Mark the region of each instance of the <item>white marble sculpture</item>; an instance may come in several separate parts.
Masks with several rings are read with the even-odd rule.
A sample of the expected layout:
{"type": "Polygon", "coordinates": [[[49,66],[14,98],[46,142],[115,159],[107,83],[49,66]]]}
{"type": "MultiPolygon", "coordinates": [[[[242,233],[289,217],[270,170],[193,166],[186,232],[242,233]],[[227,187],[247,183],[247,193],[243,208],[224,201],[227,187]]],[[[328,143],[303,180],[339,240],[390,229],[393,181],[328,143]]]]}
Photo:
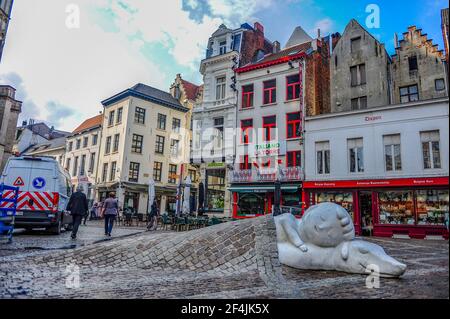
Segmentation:
{"type": "Polygon", "coordinates": [[[331,270],[361,274],[369,274],[375,265],[379,271],[381,277],[399,277],[405,272],[406,266],[386,254],[382,247],[366,241],[355,239],[355,230],[351,217],[345,209],[333,203],[324,203],[312,207],[306,211],[304,216],[300,221],[290,214],[285,214],[275,217],[280,263],[295,268],[309,270],[331,270]]]}

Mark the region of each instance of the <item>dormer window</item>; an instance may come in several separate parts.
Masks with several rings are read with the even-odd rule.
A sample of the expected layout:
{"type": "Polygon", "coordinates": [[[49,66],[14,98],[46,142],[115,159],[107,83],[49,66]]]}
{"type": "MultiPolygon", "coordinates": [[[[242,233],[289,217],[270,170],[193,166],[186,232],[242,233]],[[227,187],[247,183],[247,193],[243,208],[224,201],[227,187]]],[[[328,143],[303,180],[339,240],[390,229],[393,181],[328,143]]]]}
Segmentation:
{"type": "Polygon", "coordinates": [[[220,41],[219,44],[219,54],[222,55],[227,53],[227,43],[225,39],[224,41],[220,41]]]}

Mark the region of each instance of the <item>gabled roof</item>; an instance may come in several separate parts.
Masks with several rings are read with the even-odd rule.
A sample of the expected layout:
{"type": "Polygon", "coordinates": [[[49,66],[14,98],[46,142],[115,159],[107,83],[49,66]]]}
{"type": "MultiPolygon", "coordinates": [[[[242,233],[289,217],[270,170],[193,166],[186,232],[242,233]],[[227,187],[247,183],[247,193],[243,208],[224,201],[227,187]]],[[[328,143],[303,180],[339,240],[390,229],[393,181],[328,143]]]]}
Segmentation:
{"type": "Polygon", "coordinates": [[[309,36],[306,32],[301,26],[297,26],[293,32],[286,45],[285,44],[285,48],[289,48],[294,46],[308,42],[312,42],[313,38],[309,36]]]}
{"type": "Polygon", "coordinates": [[[46,124],[42,122],[41,123],[31,124],[19,127],[18,129],[28,129],[34,133],[46,139],[53,139],[61,137],[64,137],[70,134],[69,132],[61,131],[51,128],[46,124]]]}
{"type": "Polygon", "coordinates": [[[230,29],[224,24],[221,24],[218,29],[212,35],[212,37],[217,37],[228,33],[234,31],[230,29]]]}
{"type": "Polygon", "coordinates": [[[182,84],[184,88],[185,93],[188,99],[192,101],[195,101],[198,95],[200,90],[200,86],[194,84],[188,81],[182,79],[182,84]]]}
{"type": "Polygon", "coordinates": [[[184,112],[188,112],[190,110],[180,105],[182,104],[169,93],[146,85],[141,83],[136,85],[101,102],[103,106],[108,106],[121,100],[130,97],[130,96],[142,99],[151,102],[174,109],[180,111],[184,112]]]}
{"type": "Polygon", "coordinates": [[[32,153],[48,151],[57,149],[62,148],[64,148],[66,144],[66,137],[59,137],[39,144],[33,145],[27,148],[22,154],[32,154],[32,153]]]}
{"type": "Polygon", "coordinates": [[[101,126],[102,124],[103,118],[103,114],[101,114],[94,117],[90,118],[86,120],[71,133],[73,134],[77,134],[84,131],[97,127],[101,126]]]}

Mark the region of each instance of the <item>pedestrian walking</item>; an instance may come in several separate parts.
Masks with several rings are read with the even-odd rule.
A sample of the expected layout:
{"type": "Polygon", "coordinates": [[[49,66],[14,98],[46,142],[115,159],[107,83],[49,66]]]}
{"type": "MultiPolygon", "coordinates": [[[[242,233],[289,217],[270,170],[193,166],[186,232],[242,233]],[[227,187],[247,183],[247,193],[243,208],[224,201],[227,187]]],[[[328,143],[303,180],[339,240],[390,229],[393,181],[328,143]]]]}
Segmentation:
{"type": "Polygon", "coordinates": [[[155,200],[152,205],[149,217],[149,222],[147,228],[149,231],[158,229],[157,228],[157,218],[159,214],[158,205],[157,201],[155,200]]]}
{"type": "Polygon", "coordinates": [[[118,214],[119,210],[118,203],[117,199],[115,199],[115,195],[114,193],[110,193],[108,198],[104,201],[103,205],[102,214],[104,216],[105,220],[105,235],[111,237],[111,233],[114,225],[114,222],[118,214]]]}
{"type": "Polygon", "coordinates": [[[86,195],[83,192],[83,186],[79,185],[76,190],[76,192],[72,194],[67,205],[66,210],[69,211],[72,217],[72,222],[73,228],[71,237],[74,241],[77,236],[78,230],[83,218],[88,212],[88,203],[86,195]]]}

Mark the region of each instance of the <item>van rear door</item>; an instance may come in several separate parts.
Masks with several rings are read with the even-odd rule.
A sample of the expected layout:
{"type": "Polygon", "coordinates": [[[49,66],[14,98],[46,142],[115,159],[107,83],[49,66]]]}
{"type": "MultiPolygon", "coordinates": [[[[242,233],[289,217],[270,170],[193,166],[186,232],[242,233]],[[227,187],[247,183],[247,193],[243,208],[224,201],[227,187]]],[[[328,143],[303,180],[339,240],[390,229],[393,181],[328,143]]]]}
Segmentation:
{"type": "Polygon", "coordinates": [[[12,160],[7,170],[7,175],[5,179],[5,183],[20,187],[20,193],[17,205],[17,210],[26,211],[24,210],[39,211],[54,211],[57,207],[58,199],[58,194],[55,190],[55,162],[47,159],[33,158],[22,158],[20,159],[12,160]]]}

